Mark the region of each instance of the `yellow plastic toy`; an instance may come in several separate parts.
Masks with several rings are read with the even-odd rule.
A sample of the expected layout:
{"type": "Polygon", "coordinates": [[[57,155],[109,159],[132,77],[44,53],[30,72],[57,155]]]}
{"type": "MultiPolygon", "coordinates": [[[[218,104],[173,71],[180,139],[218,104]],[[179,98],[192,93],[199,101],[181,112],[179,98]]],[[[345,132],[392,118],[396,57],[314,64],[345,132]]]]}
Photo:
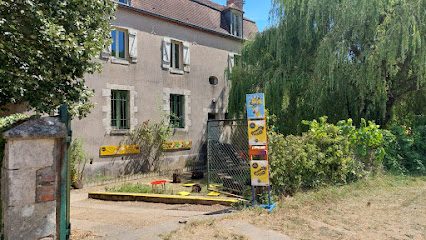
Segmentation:
{"type": "Polygon", "coordinates": [[[213,192],[211,192],[206,195],[211,196],[219,196],[220,194],[220,193],[212,191],[213,192]]]}

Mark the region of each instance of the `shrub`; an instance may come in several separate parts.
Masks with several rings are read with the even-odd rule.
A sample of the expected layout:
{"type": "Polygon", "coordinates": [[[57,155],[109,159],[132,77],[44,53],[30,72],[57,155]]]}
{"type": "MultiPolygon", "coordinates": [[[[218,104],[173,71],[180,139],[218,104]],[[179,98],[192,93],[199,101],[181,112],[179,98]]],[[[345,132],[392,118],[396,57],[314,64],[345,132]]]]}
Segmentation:
{"type": "Polygon", "coordinates": [[[380,130],[378,125],[371,122],[367,123],[363,119],[360,128],[353,127],[351,119],[345,121],[341,121],[336,125],[327,123],[327,117],[322,117],[317,121],[303,121],[304,124],[309,126],[309,130],[300,136],[296,136],[290,135],[286,137],[270,129],[268,135],[269,159],[271,167],[271,182],[276,193],[285,194],[292,194],[300,189],[316,188],[323,185],[332,184],[345,184],[352,181],[355,181],[369,173],[379,170],[385,153],[383,135],[386,131],[380,130]]]}
{"type": "Polygon", "coordinates": [[[390,129],[390,133],[386,136],[388,144],[387,143],[386,150],[387,153],[384,159],[384,166],[389,170],[397,173],[404,174],[410,173],[417,174],[426,174],[426,125],[423,123],[415,126],[411,129],[404,126],[394,126],[390,129]]]}
{"type": "Polygon", "coordinates": [[[389,131],[380,129],[380,126],[371,121],[368,122],[368,126],[365,119],[361,119],[360,127],[358,129],[352,125],[352,119],[338,121],[337,126],[339,129],[339,135],[343,136],[349,139],[351,146],[354,150],[355,156],[358,160],[360,160],[366,169],[370,171],[375,171],[381,168],[383,159],[385,155],[385,147],[386,143],[383,136],[389,131]]]}
{"type": "Polygon", "coordinates": [[[353,158],[353,152],[350,146],[350,142],[345,138],[331,133],[323,133],[319,135],[305,134],[302,136],[288,136],[284,138],[281,134],[273,133],[269,133],[269,158],[271,166],[271,183],[277,193],[284,194],[292,194],[301,189],[316,188],[323,185],[339,183],[343,184],[358,179],[363,173],[361,164],[353,158]]]}
{"type": "Polygon", "coordinates": [[[75,138],[70,145],[68,151],[68,153],[71,169],[70,168],[71,174],[71,184],[77,187],[79,186],[79,181],[82,181],[84,172],[88,157],[85,151],[84,150],[84,140],[80,138],[75,138]]]}
{"type": "Polygon", "coordinates": [[[138,164],[141,165],[135,169],[143,170],[154,171],[158,170],[161,165],[160,158],[163,153],[163,143],[168,140],[169,136],[171,132],[171,127],[168,123],[169,117],[163,117],[160,122],[154,123],[149,120],[145,121],[134,130],[127,134],[121,145],[140,145],[140,154],[138,157],[139,161],[138,164]]]}

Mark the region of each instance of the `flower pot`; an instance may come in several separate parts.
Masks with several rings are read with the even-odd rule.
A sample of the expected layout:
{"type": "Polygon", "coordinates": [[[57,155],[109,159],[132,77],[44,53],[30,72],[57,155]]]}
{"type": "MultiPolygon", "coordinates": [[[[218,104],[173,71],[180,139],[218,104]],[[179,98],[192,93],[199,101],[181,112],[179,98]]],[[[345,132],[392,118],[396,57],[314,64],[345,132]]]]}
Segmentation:
{"type": "Polygon", "coordinates": [[[84,183],[83,180],[80,179],[80,180],[75,181],[73,184],[74,188],[78,189],[82,189],[84,187],[84,183]]]}

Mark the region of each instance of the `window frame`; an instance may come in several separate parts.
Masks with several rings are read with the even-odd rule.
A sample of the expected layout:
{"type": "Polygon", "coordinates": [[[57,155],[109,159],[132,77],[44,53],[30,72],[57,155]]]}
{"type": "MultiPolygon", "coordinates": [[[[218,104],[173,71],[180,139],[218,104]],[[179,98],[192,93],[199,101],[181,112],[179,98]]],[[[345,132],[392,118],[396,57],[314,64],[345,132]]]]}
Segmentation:
{"type": "Polygon", "coordinates": [[[173,128],[185,128],[185,95],[177,94],[170,94],[170,100],[169,98],[170,104],[170,124],[171,124],[173,128]],[[177,122],[178,124],[175,123],[177,122]]]}
{"type": "Polygon", "coordinates": [[[115,29],[111,31],[111,36],[113,40],[113,43],[111,43],[111,56],[116,59],[125,60],[129,59],[128,58],[129,53],[128,52],[128,31],[125,29],[116,27],[115,29]],[[124,35],[123,39],[124,49],[124,57],[120,57],[119,55],[120,53],[121,52],[116,50],[120,48],[120,41],[118,41],[120,32],[122,32],[124,35]],[[115,32],[115,39],[113,36],[113,32],[115,32]],[[113,45],[115,45],[115,50],[114,49],[113,45]],[[115,53],[115,54],[112,53],[115,51],[115,53]]]}
{"type": "Polygon", "coordinates": [[[231,11],[231,17],[230,30],[231,34],[238,37],[242,37],[242,30],[243,14],[239,12],[235,11],[231,11]]]}
{"type": "Polygon", "coordinates": [[[128,6],[130,6],[130,1],[132,0],[112,0],[118,4],[122,4],[128,6]]]}
{"type": "Polygon", "coordinates": [[[183,68],[183,43],[179,41],[171,40],[170,43],[171,43],[170,50],[170,68],[173,69],[178,70],[182,70],[183,68]],[[176,46],[179,46],[177,58],[176,57],[176,46]],[[179,59],[178,60],[178,65],[176,68],[176,59],[179,59]]]}
{"type": "Polygon", "coordinates": [[[111,121],[110,125],[113,130],[129,130],[130,128],[130,91],[128,90],[111,89],[111,121]],[[125,105],[124,112],[125,118],[122,118],[123,111],[122,110],[123,105],[122,107],[123,99],[125,105]],[[125,98],[121,98],[121,94],[125,94],[125,98]],[[124,123],[126,124],[122,124],[122,121],[126,122],[124,123]]]}

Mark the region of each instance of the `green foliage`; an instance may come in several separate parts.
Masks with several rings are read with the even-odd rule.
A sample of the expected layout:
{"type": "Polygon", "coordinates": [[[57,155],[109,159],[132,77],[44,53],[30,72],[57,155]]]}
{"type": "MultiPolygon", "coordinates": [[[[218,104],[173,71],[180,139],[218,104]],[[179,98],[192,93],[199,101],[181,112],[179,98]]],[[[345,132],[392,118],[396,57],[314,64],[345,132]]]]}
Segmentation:
{"type": "MultiPolygon", "coordinates": [[[[400,0],[396,1],[368,0],[317,1],[313,0],[274,0],[273,16],[276,22],[274,26],[260,34],[253,40],[246,43],[241,53],[243,61],[242,66],[233,69],[231,76],[232,84],[229,100],[229,111],[232,116],[242,116],[244,111],[245,93],[264,92],[267,106],[272,114],[276,114],[279,120],[279,128],[282,133],[299,134],[305,130],[301,123],[302,119],[313,119],[325,115],[329,116],[329,122],[336,123],[341,119],[353,118],[355,126],[361,125],[361,119],[373,120],[384,126],[390,120],[392,115],[410,116],[424,110],[422,99],[426,97],[425,85],[426,81],[426,48],[424,44],[426,40],[426,2],[422,0],[400,0]],[[410,104],[411,99],[417,99],[415,104],[410,104]],[[395,104],[401,107],[392,111],[395,104]]],[[[404,117],[393,117],[397,120],[404,117]]]]}
{"type": "Polygon", "coordinates": [[[14,125],[16,123],[27,118],[28,118],[28,116],[23,114],[17,113],[3,118],[0,118],[0,131],[2,131],[2,132],[14,125]]]}
{"type": "Polygon", "coordinates": [[[311,188],[317,188],[324,185],[333,184],[345,184],[359,179],[366,175],[379,169],[385,153],[384,148],[385,143],[383,137],[384,130],[380,130],[378,125],[371,122],[367,125],[364,119],[360,128],[355,128],[352,124],[352,120],[340,121],[336,126],[327,122],[327,117],[322,117],[317,121],[303,121],[304,124],[309,126],[309,130],[301,136],[296,136],[290,135],[285,137],[281,134],[270,130],[268,136],[269,157],[271,169],[271,181],[275,191],[279,193],[292,194],[299,190],[311,188]]]}
{"type": "Polygon", "coordinates": [[[104,46],[111,43],[110,34],[111,30],[110,21],[113,17],[115,7],[113,1],[107,0],[94,0],[90,1],[82,0],[52,0],[48,1],[34,0],[24,1],[19,0],[15,1],[0,1],[0,103],[1,107],[8,104],[28,103],[30,107],[41,113],[51,113],[52,109],[56,109],[63,104],[69,104],[74,115],[84,116],[90,107],[89,98],[94,93],[85,86],[84,74],[93,73],[100,70],[102,64],[92,60],[100,53],[104,46]]]}
{"type": "Polygon", "coordinates": [[[156,187],[155,189],[145,184],[140,184],[139,182],[135,184],[129,183],[125,183],[119,186],[105,187],[105,190],[108,192],[117,192],[136,193],[162,193],[162,191],[159,187],[158,190],[156,187]]]}
{"type": "Polygon", "coordinates": [[[17,113],[18,114],[13,114],[9,116],[2,118],[0,118],[0,162],[1,164],[3,159],[4,153],[5,142],[2,136],[3,132],[7,130],[16,124],[28,118],[28,116],[23,114],[17,113]]]}
{"type": "Polygon", "coordinates": [[[80,182],[83,178],[83,176],[86,164],[88,160],[88,156],[84,150],[84,140],[80,138],[75,138],[72,142],[69,147],[68,151],[68,155],[71,167],[71,182],[74,186],[79,180],[80,182]]]}
{"type": "Polygon", "coordinates": [[[153,123],[149,120],[145,121],[139,126],[134,130],[127,134],[125,140],[121,142],[124,145],[140,145],[140,157],[139,155],[140,165],[143,166],[146,170],[153,171],[157,170],[161,165],[160,158],[163,153],[163,143],[168,140],[171,133],[172,126],[168,124],[169,117],[163,117],[161,121],[157,123],[153,123]]]}
{"type": "Polygon", "coordinates": [[[387,153],[384,159],[384,164],[387,169],[394,172],[404,174],[408,173],[421,174],[426,174],[426,126],[424,122],[423,123],[413,127],[412,130],[402,126],[395,126],[390,129],[391,134],[386,136],[388,143],[386,150],[387,153]]]}

